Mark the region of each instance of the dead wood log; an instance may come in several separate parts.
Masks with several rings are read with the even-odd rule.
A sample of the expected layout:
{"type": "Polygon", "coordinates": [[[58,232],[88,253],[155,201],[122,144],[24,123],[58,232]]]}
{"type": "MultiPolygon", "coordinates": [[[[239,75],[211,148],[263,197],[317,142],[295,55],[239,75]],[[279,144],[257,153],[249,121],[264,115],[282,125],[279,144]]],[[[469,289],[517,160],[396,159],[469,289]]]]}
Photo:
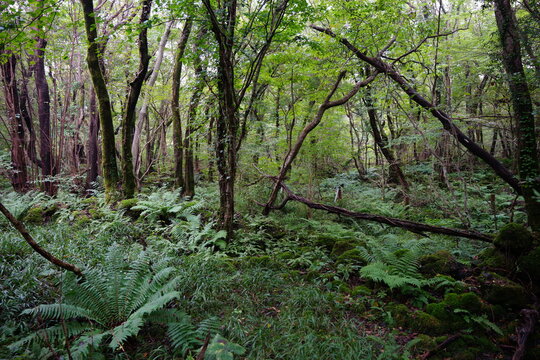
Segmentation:
{"type": "MultiPolygon", "coordinates": [[[[271,208],[275,210],[282,209],[288,201],[293,200],[304,204],[310,208],[322,210],[332,213],[358,219],[381,223],[405,229],[411,232],[426,236],[425,232],[460,237],[487,242],[493,242],[492,236],[473,230],[458,229],[436,226],[400,219],[378,215],[351,211],[343,208],[314,202],[296,194],[282,182],[278,183],[286,194],[284,201],[277,207],[271,208]]],[[[258,205],[264,206],[262,203],[258,205]]]]}

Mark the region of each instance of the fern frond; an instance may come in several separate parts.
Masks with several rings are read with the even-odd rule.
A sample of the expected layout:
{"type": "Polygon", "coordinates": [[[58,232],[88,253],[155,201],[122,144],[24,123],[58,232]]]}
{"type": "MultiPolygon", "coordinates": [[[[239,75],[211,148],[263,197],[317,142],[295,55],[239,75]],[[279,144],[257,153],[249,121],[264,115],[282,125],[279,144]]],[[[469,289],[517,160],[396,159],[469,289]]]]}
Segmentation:
{"type": "Polygon", "coordinates": [[[26,314],[36,316],[38,315],[45,319],[60,320],[65,319],[84,318],[90,320],[97,321],[87,309],[67,304],[44,304],[33,308],[24,310],[21,314],[26,314]]]}

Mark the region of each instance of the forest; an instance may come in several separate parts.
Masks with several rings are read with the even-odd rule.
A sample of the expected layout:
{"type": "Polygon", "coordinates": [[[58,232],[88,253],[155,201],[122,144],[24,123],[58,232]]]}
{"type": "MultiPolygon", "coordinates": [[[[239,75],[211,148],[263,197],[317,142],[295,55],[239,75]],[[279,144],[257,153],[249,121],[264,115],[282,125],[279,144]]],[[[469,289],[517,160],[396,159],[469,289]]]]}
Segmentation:
{"type": "Polygon", "coordinates": [[[499,359],[540,360],[540,135],[540,0],[4,0],[0,2],[0,350],[0,359],[313,360],[499,359]]]}

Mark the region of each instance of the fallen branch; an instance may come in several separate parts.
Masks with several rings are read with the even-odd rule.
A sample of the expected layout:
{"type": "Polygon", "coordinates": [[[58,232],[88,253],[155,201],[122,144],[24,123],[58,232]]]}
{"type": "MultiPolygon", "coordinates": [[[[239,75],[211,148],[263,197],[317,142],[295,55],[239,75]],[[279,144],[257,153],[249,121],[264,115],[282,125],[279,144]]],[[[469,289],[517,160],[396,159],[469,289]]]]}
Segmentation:
{"type": "Polygon", "coordinates": [[[520,323],[516,331],[517,333],[517,342],[518,346],[511,360],[520,360],[524,357],[526,350],[526,344],[529,337],[534,331],[535,325],[539,315],[536,310],[528,309],[524,309],[520,311],[521,319],[520,323]]]}
{"type": "Polygon", "coordinates": [[[47,260],[53,264],[59,267],[74,273],[79,277],[83,277],[82,271],[77,267],[69,263],[63,261],[57,258],[53,255],[44,249],[34,240],[25,227],[23,223],[16,219],[0,201],[0,210],[11,223],[19,232],[23,237],[28,244],[38,253],[47,260]]]}
{"type": "Polygon", "coordinates": [[[436,226],[400,219],[378,215],[365,213],[355,212],[339,207],[317,203],[300,196],[296,194],[281,181],[279,185],[287,195],[283,202],[278,207],[272,208],[277,210],[283,208],[287,202],[291,200],[300,202],[313,209],[317,209],[344,216],[381,223],[405,229],[411,232],[425,236],[424,232],[460,237],[488,242],[493,242],[492,236],[472,230],[459,229],[436,226]]]}

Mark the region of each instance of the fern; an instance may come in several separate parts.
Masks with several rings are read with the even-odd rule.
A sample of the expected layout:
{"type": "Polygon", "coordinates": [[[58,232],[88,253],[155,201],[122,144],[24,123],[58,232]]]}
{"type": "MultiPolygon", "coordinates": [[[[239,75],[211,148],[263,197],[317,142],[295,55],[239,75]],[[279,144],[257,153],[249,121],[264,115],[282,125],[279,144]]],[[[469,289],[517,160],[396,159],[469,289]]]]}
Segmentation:
{"type": "MultiPolygon", "coordinates": [[[[24,345],[39,342],[43,343],[45,339],[51,344],[63,344],[65,338],[78,337],[70,350],[82,359],[109,338],[109,347],[115,349],[122,345],[129,337],[136,336],[153,313],[160,311],[171,301],[180,297],[180,293],[175,290],[179,278],[174,276],[174,268],[166,266],[166,261],[162,261],[152,266],[149,260],[150,256],[144,252],[130,265],[126,262],[119,247],[114,245],[108,250],[104,267],[91,269],[85,272],[85,280],[80,284],[70,273],[65,276],[63,287],[65,303],[40,305],[22,313],[60,322],[60,324],[51,326],[13,344],[11,349],[16,349],[24,345]]],[[[162,319],[177,320],[174,316],[162,316],[162,319]]]]}

